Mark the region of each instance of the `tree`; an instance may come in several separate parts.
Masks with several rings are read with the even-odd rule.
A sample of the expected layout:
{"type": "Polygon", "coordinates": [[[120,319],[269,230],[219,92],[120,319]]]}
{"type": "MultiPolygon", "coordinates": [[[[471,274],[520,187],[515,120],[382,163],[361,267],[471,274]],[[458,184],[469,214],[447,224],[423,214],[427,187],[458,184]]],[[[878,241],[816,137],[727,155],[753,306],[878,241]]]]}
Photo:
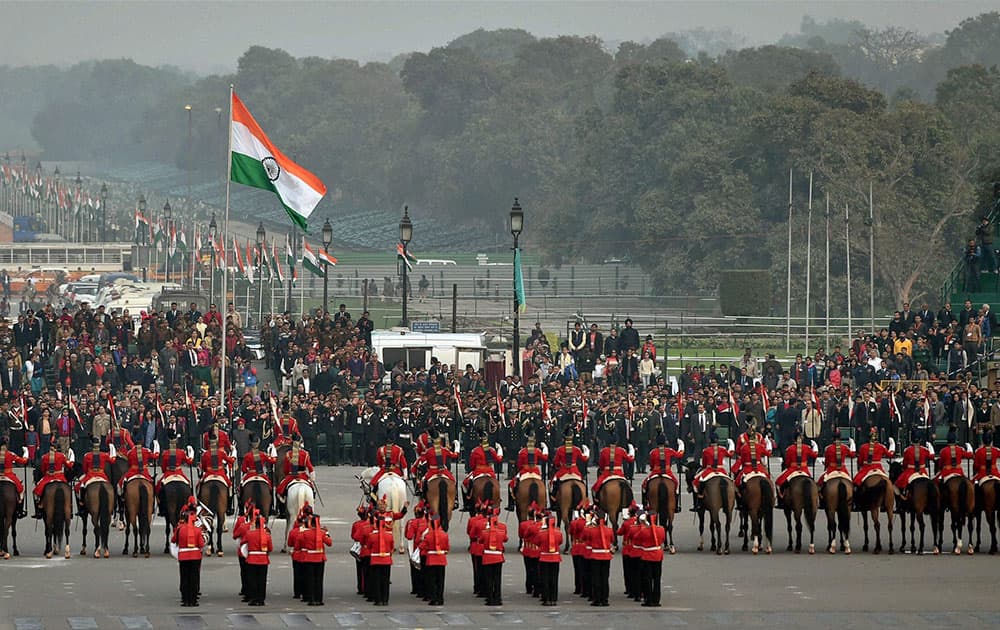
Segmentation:
{"type": "Polygon", "coordinates": [[[766,46],[729,52],[719,60],[726,68],[733,81],[737,84],[764,90],[781,89],[793,82],[803,79],[812,72],[822,75],[836,77],[839,73],[839,69],[832,56],[827,53],[788,47],[772,46],[766,46]]]}

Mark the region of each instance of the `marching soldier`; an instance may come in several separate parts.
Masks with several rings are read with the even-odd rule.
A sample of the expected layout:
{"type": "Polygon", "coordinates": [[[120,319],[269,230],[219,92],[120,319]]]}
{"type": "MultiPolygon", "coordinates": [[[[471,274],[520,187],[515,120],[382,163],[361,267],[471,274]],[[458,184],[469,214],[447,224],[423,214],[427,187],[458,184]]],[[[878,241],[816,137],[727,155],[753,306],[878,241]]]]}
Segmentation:
{"type": "Polygon", "coordinates": [[[369,508],[360,504],[357,509],[358,520],[352,524],[351,533],[351,538],[353,542],[351,553],[356,563],[356,594],[368,596],[368,585],[366,580],[370,558],[370,553],[365,543],[373,527],[369,508]]]}
{"type": "Polygon", "coordinates": [[[539,591],[543,606],[556,606],[558,599],[558,581],[561,558],[560,550],[563,540],[562,533],[556,523],[554,517],[547,515],[536,532],[534,543],[539,551],[539,591]]]}
{"type": "Polygon", "coordinates": [[[247,575],[246,556],[244,550],[245,537],[246,533],[249,529],[249,524],[256,516],[257,511],[254,506],[252,499],[248,499],[243,507],[242,513],[237,517],[232,530],[232,538],[236,542],[238,563],[239,561],[241,587],[239,594],[244,603],[249,601],[249,594],[247,575]]]}
{"type": "Polygon", "coordinates": [[[422,556],[427,556],[423,570],[427,572],[424,582],[428,604],[432,606],[443,606],[443,598],[445,578],[445,568],[447,564],[447,555],[450,550],[449,534],[442,529],[439,516],[435,514],[430,519],[429,527],[420,542],[420,551],[422,556]]]}
{"type": "Polygon", "coordinates": [[[499,508],[490,508],[490,512],[483,529],[480,538],[483,549],[482,566],[482,585],[485,592],[486,606],[502,606],[502,568],[505,561],[504,554],[504,545],[508,540],[506,525],[498,521],[499,508]]]}
{"type": "Polygon", "coordinates": [[[178,547],[177,556],[179,565],[181,604],[184,607],[198,606],[200,578],[200,572],[204,542],[203,533],[196,523],[196,517],[194,511],[186,508],[182,512],[183,519],[174,530],[171,539],[178,547]]]}
{"type": "MultiPolygon", "coordinates": [[[[419,549],[419,544],[424,531],[428,525],[427,519],[425,517],[425,508],[424,503],[421,499],[414,507],[413,516],[406,524],[404,531],[404,537],[411,542],[411,549],[419,549]]],[[[411,588],[410,594],[423,598],[425,594],[425,590],[422,578],[422,567],[413,563],[412,556],[409,565],[410,570],[411,588]]]]}
{"type": "Polygon", "coordinates": [[[571,538],[571,544],[570,553],[572,558],[574,570],[574,594],[590,600],[589,554],[584,536],[584,531],[587,524],[588,510],[586,499],[583,499],[576,509],[569,528],[569,534],[571,538]]]}
{"type": "Polygon", "coordinates": [[[528,518],[519,524],[518,533],[521,544],[521,553],[525,571],[525,590],[526,594],[536,597],[540,595],[538,576],[538,561],[540,554],[534,539],[539,527],[539,520],[541,516],[541,509],[539,505],[533,502],[528,509],[528,518]]]}
{"type": "Polygon", "coordinates": [[[656,515],[642,513],[639,518],[637,530],[634,537],[635,546],[640,551],[641,579],[641,589],[644,600],[642,606],[647,607],[660,607],[662,563],[664,555],[663,544],[665,537],[665,528],[655,523],[656,515]]]}
{"type": "Polygon", "coordinates": [[[249,592],[248,600],[248,606],[265,606],[266,590],[269,555],[273,547],[272,538],[266,526],[266,518],[259,514],[252,520],[244,538],[247,549],[247,572],[249,592]]]}
{"type": "Polygon", "coordinates": [[[388,606],[392,560],[394,545],[391,520],[387,521],[379,517],[375,519],[374,528],[367,538],[367,544],[370,549],[370,564],[371,594],[374,606],[388,606]]]}
{"type": "Polygon", "coordinates": [[[584,531],[584,539],[589,548],[590,561],[591,593],[591,606],[607,607],[609,598],[609,576],[612,557],[612,545],[614,541],[614,531],[606,524],[606,517],[603,511],[598,509],[592,516],[591,520],[584,531]]]}
{"type": "Polygon", "coordinates": [[[635,545],[633,539],[638,527],[639,510],[637,503],[634,500],[623,514],[623,519],[616,534],[622,538],[621,551],[623,578],[625,589],[625,596],[637,601],[641,598],[641,583],[640,579],[641,569],[639,562],[641,558],[641,552],[635,545]]]}
{"type": "Polygon", "coordinates": [[[300,568],[302,572],[302,601],[310,606],[323,606],[324,579],[325,565],[327,560],[326,547],[332,546],[332,540],[326,527],[321,526],[319,516],[313,513],[311,507],[307,505],[304,511],[304,526],[298,530],[293,541],[294,549],[300,553],[300,568]]]}
{"type": "Polygon", "coordinates": [[[486,593],[482,578],[482,570],[483,548],[481,540],[482,532],[486,524],[486,514],[489,508],[478,501],[472,511],[467,525],[466,532],[469,539],[469,550],[473,573],[473,592],[478,597],[485,597],[486,593]]]}

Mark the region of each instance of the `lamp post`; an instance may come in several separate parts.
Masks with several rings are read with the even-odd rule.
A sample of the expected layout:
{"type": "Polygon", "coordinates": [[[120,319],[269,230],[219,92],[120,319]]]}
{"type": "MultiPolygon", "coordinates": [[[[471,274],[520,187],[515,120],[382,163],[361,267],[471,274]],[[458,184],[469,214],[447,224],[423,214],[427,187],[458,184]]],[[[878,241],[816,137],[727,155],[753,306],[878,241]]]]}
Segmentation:
{"type": "MultiPolygon", "coordinates": [[[[214,288],[215,266],[216,252],[214,244],[217,236],[218,227],[217,225],[215,213],[213,212],[209,226],[210,248],[211,252],[210,257],[210,302],[215,301],[214,288]]],[[[200,257],[200,252],[197,253],[200,257]]]]}
{"type": "MultiPolygon", "coordinates": [[[[322,240],[325,254],[327,253],[332,242],[333,232],[329,218],[327,218],[322,229],[322,240]]],[[[330,273],[329,265],[324,262],[323,293],[323,307],[324,315],[328,310],[328,291],[329,271],[330,273]]]]}
{"type": "Polygon", "coordinates": [[[163,210],[165,222],[165,236],[167,244],[165,248],[165,282],[170,282],[171,259],[170,246],[170,240],[172,217],[172,213],[169,201],[164,204],[163,210]]]}
{"type": "MultiPolygon", "coordinates": [[[[42,214],[42,205],[44,200],[39,190],[39,196],[36,203],[35,213],[37,218],[44,218],[42,214]]],[[[42,178],[42,166],[40,161],[36,162],[35,175],[35,182],[41,182],[42,178]]],[[[48,231],[48,225],[46,225],[46,231],[48,231]]]]}
{"type": "Polygon", "coordinates": [[[263,268],[263,254],[266,238],[266,231],[261,220],[256,231],[258,250],[262,253],[257,257],[258,265],[258,318],[262,322],[262,292],[263,284],[262,280],[263,268]]]}
{"type": "Polygon", "coordinates": [[[102,242],[107,242],[107,208],[108,190],[106,183],[102,183],[100,191],[102,219],[100,229],[102,242]]]}
{"type": "Polygon", "coordinates": [[[408,244],[412,239],[412,223],[408,215],[408,206],[404,206],[404,214],[400,222],[399,227],[400,241],[402,245],[403,260],[401,261],[402,281],[402,325],[405,329],[409,327],[407,304],[408,296],[407,259],[407,248],[408,244]]]}
{"type": "MultiPolygon", "coordinates": [[[[144,270],[144,275],[143,280],[146,281],[147,279],[146,273],[151,263],[151,258],[152,254],[149,239],[149,230],[147,224],[147,228],[140,237],[139,233],[135,235],[135,240],[137,244],[146,244],[147,260],[144,270]]],[[[146,216],[147,202],[144,194],[140,193],[138,200],[138,208],[139,212],[147,221],[150,220],[146,216]]]]}
{"type": "Polygon", "coordinates": [[[76,216],[76,242],[82,242],[81,218],[80,197],[82,186],[82,179],[78,170],[75,178],[76,192],[75,206],[76,216]]]}
{"type": "MultiPolygon", "coordinates": [[[[519,304],[516,285],[517,283],[517,270],[515,266],[513,279],[514,285],[514,303],[513,326],[513,374],[520,377],[521,370],[520,349],[519,320],[519,304]]],[[[519,204],[518,200],[516,197],[510,211],[510,227],[512,235],[514,239],[514,246],[515,258],[517,257],[518,241],[523,229],[523,223],[524,215],[523,210],[519,204]]]]}

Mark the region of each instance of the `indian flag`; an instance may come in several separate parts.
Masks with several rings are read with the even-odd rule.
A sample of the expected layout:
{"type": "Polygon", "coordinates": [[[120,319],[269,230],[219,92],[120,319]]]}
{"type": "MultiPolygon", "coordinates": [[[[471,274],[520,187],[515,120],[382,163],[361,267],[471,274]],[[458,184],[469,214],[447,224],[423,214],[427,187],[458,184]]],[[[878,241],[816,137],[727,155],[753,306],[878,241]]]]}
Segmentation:
{"type": "Polygon", "coordinates": [[[327,190],[325,185],[314,175],[288,158],[272,144],[247,109],[234,92],[232,96],[231,143],[231,181],[275,192],[293,222],[307,232],[307,220],[327,190]]]}
{"type": "Polygon", "coordinates": [[[242,274],[247,278],[250,284],[253,284],[254,280],[252,273],[247,271],[253,267],[248,267],[244,262],[236,237],[234,236],[233,240],[234,246],[234,253],[236,265],[240,272],[242,274]]]}
{"type": "Polygon", "coordinates": [[[324,270],[319,259],[310,247],[305,239],[303,239],[303,251],[302,266],[317,276],[323,277],[325,274],[324,270]]]}
{"type": "Polygon", "coordinates": [[[403,261],[406,265],[408,270],[412,271],[413,265],[419,260],[409,251],[404,249],[403,245],[401,243],[397,243],[397,260],[403,261]]]}
{"type": "Polygon", "coordinates": [[[333,257],[325,248],[319,251],[318,257],[324,264],[332,266],[336,266],[338,261],[337,258],[333,257]]]}
{"type": "Polygon", "coordinates": [[[272,266],[273,277],[278,281],[279,285],[284,282],[284,275],[281,270],[276,249],[276,245],[272,242],[272,250],[270,254],[270,259],[272,266]]]}

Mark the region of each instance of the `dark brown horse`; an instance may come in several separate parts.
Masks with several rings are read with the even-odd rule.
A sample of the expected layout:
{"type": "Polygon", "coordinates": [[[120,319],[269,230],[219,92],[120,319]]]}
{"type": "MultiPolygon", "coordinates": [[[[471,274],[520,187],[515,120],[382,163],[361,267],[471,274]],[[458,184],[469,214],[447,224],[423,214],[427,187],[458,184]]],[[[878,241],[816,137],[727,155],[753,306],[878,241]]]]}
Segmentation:
{"type": "Polygon", "coordinates": [[[569,531],[574,512],[587,496],[585,484],[578,478],[564,478],[559,484],[555,504],[557,515],[557,524],[564,528],[564,541],[563,554],[568,553],[571,546],[571,539],[569,531]]]}
{"type": "Polygon", "coordinates": [[[792,519],[794,514],[795,526],[794,553],[801,553],[802,546],[803,516],[809,533],[809,540],[808,551],[810,555],[815,553],[814,537],[815,523],[819,505],[819,493],[815,480],[809,475],[796,475],[789,480],[784,497],[784,512],[786,519],[789,540],[787,550],[793,551],[792,526],[792,519]]]}
{"type": "Polygon", "coordinates": [[[951,513],[951,529],[953,536],[953,553],[959,556],[962,552],[962,534],[967,522],[969,535],[968,554],[972,555],[974,551],[972,541],[973,519],[975,512],[975,487],[971,480],[961,475],[955,475],[939,485],[941,500],[941,508],[938,513],[938,547],[943,549],[945,510],[951,513]]]}
{"type": "Polygon", "coordinates": [[[544,483],[539,475],[529,473],[520,478],[517,485],[515,494],[516,498],[515,504],[518,521],[520,523],[528,519],[528,508],[534,502],[542,508],[545,507],[546,488],[544,483]]]}
{"type": "Polygon", "coordinates": [[[132,558],[138,557],[141,552],[147,559],[150,554],[150,544],[151,524],[154,506],[153,483],[143,477],[134,477],[125,484],[124,495],[126,515],[125,536],[123,555],[127,555],[130,533],[133,537],[132,558]]]}
{"type": "Polygon", "coordinates": [[[627,481],[619,479],[610,479],[601,485],[595,498],[595,503],[607,516],[613,532],[613,550],[618,551],[618,541],[617,534],[619,523],[619,517],[622,511],[628,507],[634,499],[632,488],[627,481]]]}
{"type": "Polygon", "coordinates": [[[73,514],[72,499],[72,492],[68,483],[60,481],[52,481],[46,485],[42,495],[41,509],[45,526],[45,558],[52,558],[53,554],[57,547],[64,545],[64,556],[67,560],[71,557],[69,540],[71,523],[73,514]]]}
{"type": "Polygon", "coordinates": [[[85,513],[81,518],[83,523],[82,530],[82,546],[80,555],[87,555],[87,542],[88,520],[93,525],[95,547],[94,558],[100,558],[102,550],[105,558],[110,558],[109,543],[109,538],[115,495],[112,485],[108,481],[96,480],[90,482],[83,490],[83,502],[85,513]]]}
{"type": "Polygon", "coordinates": [[[450,520],[455,503],[456,491],[456,483],[450,478],[444,475],[437,475],[428,480],[425,495],[425,501],[428,507],[439,517],[442,530],[446,532],[449,530],[450,520]]]}
{"type": "Polygon", "coordinates": [[[0,558],[7,560],[13,555],[18,556],[16,527],[18,506],[18,497],[17,490],[13,483],[0,481],[0,558]],[[12,539],[12,547],[8,547],[8,530],[12,539]]]}
{"type": "Polygon", "coordinates": [[[673,538],[673,526],[677,501],[676,493],[677,489],[673,479],[661,475],[650,479],[646,488],[646,503],[651,511],[657,514],[657,524],[664,526],[666,534],[663,547],[671,554],[677,553],[673,538]]]}
{"type": "Polygon", "coordinates": [[[476,478],[471,484],[470,499],[474,505],[477,501],[490,502],[493,507],[500,506],[500,488],[499,481],[495,478],[489,475],[483,475],[476,478]]]}
{"type": "Polygon", "coordinates": [[[766,554],[772,554],[773,526],[773,514],[775,502],[775,493],[773,484],[770,479],[762,475],[756,475],[744,482],[740,498],[742,509],[748,521],[748,525],[744,533],[744,540],[742,548],[745,552],[748,548],[748,542],[752,537],[752,554],[757,555],[762,545],[766,554]]]}
{"type": "MultiPolygon", "coordinates": [[[[910,553],[924,554],[925,521],[924,516],[929,516],[934,544],[933,554],[938,555],[941,549],[937,546],[938,534],[938,513],[940,509],[940,497],[937,484],[926,476],[918,476],[909,482],[906,498],[900,498],[901,538],[900,550],[904,550],[906,546],[906,516],[908,512],[911,517],[910,534],[911,540],[910,553]],[[919,547],[917,547],[914,529],[915,525],[919,525],[920,539],[919,547]]],[[[902,473],[902,464],[894,461],[890,466],[890,479],[894,482],[902,473]]]]}
{"type": "Polygon", "coordinates": [[[994,555],[998,552],[997,533],[997,513],[1000,506],[998,499],[1000,495],[1000,482],[995,479],[987,479],[976,485],[976,541],[975,550],[979,553],[981,540],[980,532],[983,515],[985,514],[991,537],[990,555],[994,555]]]}
{"type": "MultiPolygon", "coordinates": [[[[699,523],[699,551],[704,550],[704,542],[703,538],[705,513],[708,512],[710,519],[709,525],[711,541],[711,550],[720,555],[730,553],[730,533],[733,513],[736,503],[736,495],[734,482],[727,476],[721,475],[711,477],[702,484],[702,494],[703,498],[698,504],[697,512],[699,523]],[[721,514],[725,514],[725,539],[723,543],[721,514]]],[[[693,461],[685,464],[685,474],[688,492],[695,494],[693,483],[699,468],[698,463],[693,461]]]]}
{"type": "Polygon", "coordinates": [[[159,500],[160,506],[165,522],[165,533],[164,554],[169,554],[169,542],[173,531],[176,527],[180,520],[180,512],[192,494],[191,485],[186,481],[178,479],[161,485],[159,500]]]}
{"type": "Polygon", "coordinates": [[[122,453],[111,462],[110,478],[113,486],[116,490],[115,501],[115,506],[113,512],[113,525],[117,525],[119,530],[124,530],[126,518],[125,497],[124,489],[121,480],[126,476],[128,469],[128,462],[122,453]],[[118,491],[119,487],[123,490],[118,491]]]}
{"type": "Polygon", "coordinates": [[[851,554],[850,539],[850,529],[851,509],[853,494],[853,481],[840,476],[833,476],[824,483],[822,491],[822,501],[827,520],[828,538],[828,553],[835,554],[837,550],[836,544],[837,534],[839,530],[841,550],[847,555],[851,554]]]}
{"type": "Polygon", "coordinates": [[[243,482],[240,487],[240,499],[239,504],[241,512],[249,499],[253,504],[264,516],[270,516],[273,504],[273,491],[271,486],[264,480],[258,478],[243,482]]]}
{"type": "Polygon", "coordinates": [[[895,513],[895,496],[889,477],[882,475],[874,474],[867,477],[855,490],[855,504],[862,517],[864,537],[863,551],[867,552],[869,548],[869,533],[868,520],[870,515],[874,527],[876,540],[873,553],[878,554],[882,551],[880,514],[883,510],[887,514],[888,528],[889,554],[894,554],[893,525],[895,513]]]}
{"type": "Polygon", "coordinates": [[[225,529],[225,522],[229,496],[229,488],[222,480],[209,478],[200,481],[198,492],[198,500],[209,508],[215,514],[216,520],[214,531],[216,535],[215,540],[209,539],[208,544],[208,554],[212,555],[217,553],[218,557],[223,557],[222,534],[225,529]]]}

